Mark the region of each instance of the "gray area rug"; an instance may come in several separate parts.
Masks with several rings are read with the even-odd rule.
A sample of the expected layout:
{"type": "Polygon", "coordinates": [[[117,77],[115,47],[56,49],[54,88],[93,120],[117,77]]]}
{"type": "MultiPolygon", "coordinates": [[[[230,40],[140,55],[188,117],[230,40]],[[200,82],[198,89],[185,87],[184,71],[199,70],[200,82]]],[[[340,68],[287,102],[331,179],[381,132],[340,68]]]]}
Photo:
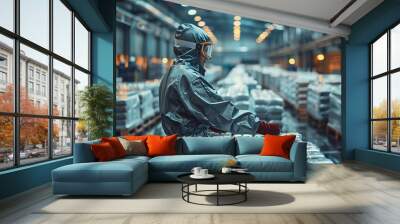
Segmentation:
{"type": "MultiPolygon", "coordinates": [[[[92,214],[105,213],[109,214],[142,213],[360,213],[362,205],[344,200],[333,193],[316,184],[290,184],[275,183],[269,184],[262,183],[249,184],[248,200],[238,205],[224,206],[209,206],[190,204],[182,200],[181,195],[181,185],[176,183],[151,183],[146,185],[132,197],[74,197],[68,196],[58,197],[53,201],[39,208],[35,213],[66,214],[92,214]]],[[[216,201],[214,196],[202,197],[193,196],[191,200],[195,202],[212,204],[216,201]]],[[[214,185],[201,185],[197,190],[206,190],[215,189],[214,185]]],[[[225,197],[221,202],[228,203],[241,198],[231,197],[225,197]]],[[[235,186],[224,186],[224,189],[231,189],[235,186]]]]}

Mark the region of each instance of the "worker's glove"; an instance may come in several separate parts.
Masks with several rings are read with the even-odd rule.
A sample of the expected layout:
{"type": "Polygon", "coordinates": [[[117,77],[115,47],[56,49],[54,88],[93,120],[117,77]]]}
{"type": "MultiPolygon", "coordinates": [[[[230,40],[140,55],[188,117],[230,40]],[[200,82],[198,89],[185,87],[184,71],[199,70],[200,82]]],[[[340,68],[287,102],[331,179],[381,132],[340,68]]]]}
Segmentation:
{"type": "Polygon", "coordinates": [[[262,120],[258,128],[257,133],[264,135],[268,134],[273,135],[279,135],[280,133],[280,128],[279,124],[269,123],[265,122],[267,121],[262,120]]]}

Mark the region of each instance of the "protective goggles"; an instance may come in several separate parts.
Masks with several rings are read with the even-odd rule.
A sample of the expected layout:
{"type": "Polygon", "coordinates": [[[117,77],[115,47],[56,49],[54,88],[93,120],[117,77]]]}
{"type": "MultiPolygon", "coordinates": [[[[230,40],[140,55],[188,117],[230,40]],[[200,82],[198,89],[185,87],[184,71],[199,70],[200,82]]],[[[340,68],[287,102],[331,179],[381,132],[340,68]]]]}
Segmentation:
{"type": "MultiPolygon", "coordinates": [[[[208,59],[210,59],[212,56],[213,46],[212,42],[204,42],[198,44],[201,45],[200,51],[201,50],[207,58],[208,59]]],[[[183,40],[175,39],[175,47],[181,47],[193,49],[196,49],[197,44],[193,42],[183,40]]]]}
{"type": "Polygon", "coordinates": [[[211,59],[212,57],[213,48],[213,44],[210,42],[204,42],[206,43],[201,43],[202,47],[201,49],[204,54],[207,58],[207,59],[211,59]]]}

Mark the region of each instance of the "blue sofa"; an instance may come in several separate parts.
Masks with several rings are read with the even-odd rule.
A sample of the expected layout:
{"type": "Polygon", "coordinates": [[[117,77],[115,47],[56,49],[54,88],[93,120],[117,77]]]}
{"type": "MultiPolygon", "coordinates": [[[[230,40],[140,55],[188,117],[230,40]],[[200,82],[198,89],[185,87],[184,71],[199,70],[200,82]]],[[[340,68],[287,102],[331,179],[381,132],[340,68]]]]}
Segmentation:
{"type": "Polygon", "coordinates": [[[177,155],[152,157],[140,156],[129,156],[121,159],[105,162],[96,162],[89,145],[99,142],[95,141],[75,144],[74,163],[56,169],[52,171],[53,194],[82,195],[132,195],[143,185],[148,182],[175,181],[178,175],[189,172],[194,167],[199,166],[208,169],[212,172],[217,172],[231,159],[237,160],[240,166],[246,169],[256,177],[256,181],[263,182],[274,182],[278,181],[293,182],[304,182],[306,178],[306,142],[295,141],[291,149],[290,160],[280,157],[258,155],[263,144],[263,137],[241,136],[225,136],[221,137],[184,137],[177,140],[177,155]]]}

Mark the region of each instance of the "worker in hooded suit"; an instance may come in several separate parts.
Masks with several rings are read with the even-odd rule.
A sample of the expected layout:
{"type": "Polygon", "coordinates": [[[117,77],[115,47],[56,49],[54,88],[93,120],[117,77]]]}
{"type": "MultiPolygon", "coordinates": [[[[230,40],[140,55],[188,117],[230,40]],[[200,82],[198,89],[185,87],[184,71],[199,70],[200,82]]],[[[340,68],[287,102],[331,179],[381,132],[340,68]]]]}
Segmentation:
{"type": "Polygon", "coordinates": [[[223,99],[217,92],[210,83],[205,80],[205,73],[204,64],[207,60],[211,59],[213,46],[211,40],[205,31],[198,27],[192,24],[182,24],[176,29],[174,52],[177,58],[168,73],[161,78],[159,97],[161,120],[164,131],[167,135],[176,134],[179,136],[208,136],[215,132],[229,132],[235,134],[254,134],[258,133],[263,134],[275,134],[279,133],[279,127],[260,120],[250,111],[240,110],[234,106],[231,102],[223,99]]]}

